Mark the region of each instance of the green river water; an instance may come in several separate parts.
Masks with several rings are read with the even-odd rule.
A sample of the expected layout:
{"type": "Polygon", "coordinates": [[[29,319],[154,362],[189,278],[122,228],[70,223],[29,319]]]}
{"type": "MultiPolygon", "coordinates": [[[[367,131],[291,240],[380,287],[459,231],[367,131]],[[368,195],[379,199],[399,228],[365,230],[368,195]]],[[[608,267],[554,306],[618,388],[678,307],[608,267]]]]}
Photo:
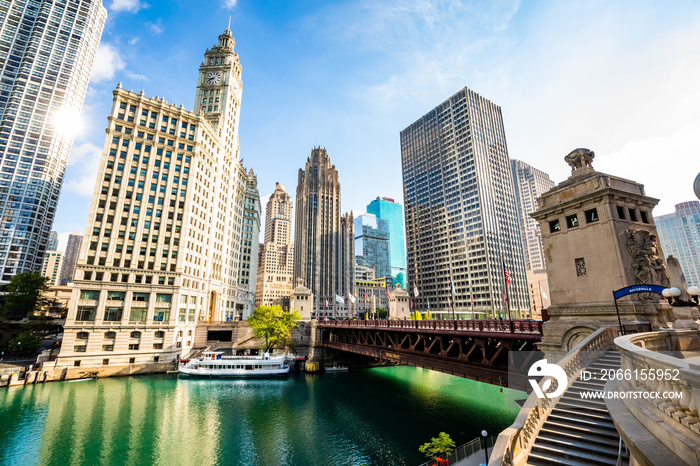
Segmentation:
{"type": "Polygon", "coordinates": [[[294,374],[283,380],[197,379],[166,375],[112,378],[75,382],[60,382],[0,389],[0,465],[198,465],[400,465],[415,466],[426,460],[417,448],[443,430],[459,445],[479,436],[482,429],[495,434],[512,423],[519,409],[512,403],[508,404],[508,390],[473,381],[413,367],[400,366],[352,370],[347,373],[318,375],[294,374]]]}

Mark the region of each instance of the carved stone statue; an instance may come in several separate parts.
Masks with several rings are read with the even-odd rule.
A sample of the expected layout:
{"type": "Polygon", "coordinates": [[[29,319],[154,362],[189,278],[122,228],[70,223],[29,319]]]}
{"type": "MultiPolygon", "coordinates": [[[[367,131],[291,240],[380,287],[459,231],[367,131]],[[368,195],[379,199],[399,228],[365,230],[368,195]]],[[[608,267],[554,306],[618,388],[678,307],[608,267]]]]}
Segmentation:
{"type": "Polygon", "coordinates": [[[572,167],[572,171],[582,168],[587,167],[592,167],[592,161],[595,156],[594,152],[588,149],[582,148],[577,148],[564,157],[565,161],[572,167]]]}
{"type": "Polygon", "coordinates": [[[641,229],[635,230],[629,229],[625,231],[626,241],[626,247],[633,260],[632,264],[636,280],[636,284],[655,284],[666,287],[669,287],[669,279],[663,258],[659,254],[658,241],[656,235],[652,234],[647,230],[641,229]]]}

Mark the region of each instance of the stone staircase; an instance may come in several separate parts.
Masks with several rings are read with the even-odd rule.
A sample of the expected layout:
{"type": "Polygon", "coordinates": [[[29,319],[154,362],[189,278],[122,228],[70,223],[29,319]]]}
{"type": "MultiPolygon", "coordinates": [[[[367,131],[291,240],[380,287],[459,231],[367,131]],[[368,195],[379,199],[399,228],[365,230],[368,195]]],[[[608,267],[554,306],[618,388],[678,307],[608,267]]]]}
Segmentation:
{"type": "MultiPolygon", "coordinates": [[[[552,410],[542,427],[535,441],[527,460],[527,464],[535,466],[544,465],[559,465],[563,464],[575,466],[602,465],[617,465],[620,445],[620,437],[612,421],[603,399],[581,399],[580,391],[602,392],[606,381],[600,379],[600,371],[604,369],[620,369],[620,357],[618,351],[607,351],[587,366],[586,370],[596,375],[591,381],[582,381],[580,377],[572,384],[552,410]]],[[[628,455],[623,444],[620,465],[628,465],[628,455]]]]}

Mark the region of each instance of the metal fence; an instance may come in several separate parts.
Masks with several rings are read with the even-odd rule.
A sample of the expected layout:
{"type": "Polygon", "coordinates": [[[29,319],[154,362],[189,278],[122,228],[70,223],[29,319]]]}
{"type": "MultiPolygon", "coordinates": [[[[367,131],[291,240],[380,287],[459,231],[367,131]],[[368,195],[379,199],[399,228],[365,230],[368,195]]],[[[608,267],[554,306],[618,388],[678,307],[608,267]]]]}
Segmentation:
{"type": "MultiPolygon", "coordinates": [[[[441,463],[433,459],[422,464],[419,466],[437,466],[454,465],[466,458],[480,451],[483,446],[482,438],[477,438],[456,448],[454,452],[449,455],[446,462],[441,463]]],[[[493,435],[486,438],[486,443],[488,450],[492,449],[496,439],[493,435]]]]}

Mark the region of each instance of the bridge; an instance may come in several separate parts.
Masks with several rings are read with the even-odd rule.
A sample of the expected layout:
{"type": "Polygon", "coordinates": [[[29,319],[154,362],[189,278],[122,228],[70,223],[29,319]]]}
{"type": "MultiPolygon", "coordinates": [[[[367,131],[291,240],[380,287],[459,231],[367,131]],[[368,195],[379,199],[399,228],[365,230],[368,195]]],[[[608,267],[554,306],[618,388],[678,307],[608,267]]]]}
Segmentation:
{"type": "Polygon", "coordinates": [[[322,331],[322,344],[324,348],[355,353],[391,362],[429,369],[492,384],[528,391],[532,388],[526,380],[526,370],[534,360],[536,345],[542,339],[542,323],[530,321],[450,320],[426,320],[422,321],[404,320],[334,320],[318,322],[318,326],[322,331]],[[522,362],[516,365],[509,356],[512,351],[532,351],[529,358],[517,358],[522,362]],[[513,363],[509,379],[509,362],[513,363]]]}

